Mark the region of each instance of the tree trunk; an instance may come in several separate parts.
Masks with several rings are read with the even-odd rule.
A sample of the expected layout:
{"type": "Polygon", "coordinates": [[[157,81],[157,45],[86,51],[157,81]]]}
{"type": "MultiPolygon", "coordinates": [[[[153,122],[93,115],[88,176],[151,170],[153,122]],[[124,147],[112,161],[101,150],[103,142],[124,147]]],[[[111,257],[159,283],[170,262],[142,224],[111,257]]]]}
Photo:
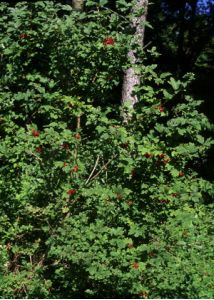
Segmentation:
{"type": "Polygon", "coordinates": [[[84,0],[72,0],[72,6],[74,10],[83,11],[84,5],[84,0]]]}
{"type": "Polygon", "coordinates": [[[180,0],[180,4],[179,19],[179,29],[178,42],[177,59],[178,59],[177,72],[178,76],[182,75],[184,73],[183,66],[185,67],[185,57],[184,46],[185,28],[185,16],[186,0],[180,0]]]}
{"type": "MultiPolygon", "coordinates": [[[[143,48],[144,40],[145,24],[148,7],[148,0],[135,0],[134,3],[133,8],[132,10],[134,14],[138,12],[139,10],[143,9],[143,11],[142,15],[134,17],[132,20],[131,24],[131,28],[133,28],[134,32],[132,43],[133,44],[134,43],[138,44],[141,48],[143,48]]],[[[135,71],[133,67],[131,67],[125,71],[122,90],[122,103],[123,105],[128,102],[130,103],[132,107],[133,107],[136,102],[138,102],[137,96],[132,94],[135,86],[140,84],[140,77],[135,71]]],[[[132,65],[134,66],[137,62],[137,57],[135,49],[131,49],[128,53],[128,58],[132,65]]]]}

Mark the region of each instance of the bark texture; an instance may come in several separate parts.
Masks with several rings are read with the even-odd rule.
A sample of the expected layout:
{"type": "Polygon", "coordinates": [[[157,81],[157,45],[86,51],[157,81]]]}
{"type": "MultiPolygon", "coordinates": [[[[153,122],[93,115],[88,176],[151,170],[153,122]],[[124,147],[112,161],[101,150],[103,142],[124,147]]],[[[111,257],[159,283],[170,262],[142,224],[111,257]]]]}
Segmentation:
{"type": "MultiPolygon", "coordinates": [[[[143,9],[143,11],[142,15],[133,18],[131,22],[131,27],[133,28],[134,32],[132,43],[132,44],[136,44],[143,48],[144,42],[145,23],[148,9],[148,0],[137,0],[134,2],[133,9],[133,13],[137,13],[139,10],[143,9]]],[[[132,108],[136,102],[138,102],[137,96],[133,94],[134,87],[140,83],[140,78],[138,74],[137,75],[133,67],[131,67],[125,71],[122,90],[122,105],[128,102],[131,104],[132,108]]],[[[128,58],[132,65],[134,66],[137,62],[136,51],[133,49],[128,52],[128,58]]]]}
{"type": "Polygon", "coordinates": [[[84,5],[84,0],[72,0],[72,5],[73,9],[80,11],[83,11],[84,5]]]}

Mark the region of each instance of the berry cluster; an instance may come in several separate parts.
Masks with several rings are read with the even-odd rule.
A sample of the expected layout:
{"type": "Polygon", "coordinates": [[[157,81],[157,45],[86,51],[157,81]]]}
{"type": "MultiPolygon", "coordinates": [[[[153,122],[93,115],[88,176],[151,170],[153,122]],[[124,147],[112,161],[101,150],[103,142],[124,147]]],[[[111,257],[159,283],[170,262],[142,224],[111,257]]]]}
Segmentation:
{"type": "Polygon", "coordinates": [[[108,45],[114,45],[115,43],[115,39],[111,37],[106,37],[105,39],[104,37],[103,44],[103,45],[107,46],[108,45]]]}

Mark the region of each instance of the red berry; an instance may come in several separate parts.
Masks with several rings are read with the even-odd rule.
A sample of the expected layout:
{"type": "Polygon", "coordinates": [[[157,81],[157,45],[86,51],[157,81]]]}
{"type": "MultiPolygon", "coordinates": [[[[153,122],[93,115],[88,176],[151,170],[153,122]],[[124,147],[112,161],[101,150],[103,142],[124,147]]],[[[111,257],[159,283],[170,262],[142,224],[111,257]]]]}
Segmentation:
{"type": "Polygon", "coordinates": [[[164,204],[168,204],[169,202],[169,200],[167,199],[162,199],[161,198],[160,203],[164,204]]]}
{"type": "Polygon", "coordinates": [[[124,143],[119,145],[121,146],[121,147],[125,149],[129,148],[128,147],[128,143],[124,143]]]}
{"type": "Polygon", "coordinates": [[[73,172],[78,172],[79,168],[76,164],[73,168],[73,172]]]}
{"type": "Polygon", "coordinates": [[[170,159],[169,158],[164,160],[163,159],[163,164],[165,164],[165,166],[168,162],[169,164],[170,159]]]}
{"type": "Polygon", "coordinates": [[[108,45],[114,45],[115,41],[115,39],[111,37],[106,37],[105,39],[104,37],[103,44],[103,45],[107,46],[108,45]]]}
{"type": "Polygon", "coordinates": [[[117,193],[119,194],[116,195],[118,200],[122,200],[122,198],[123,198],[121,194],[117,193]]]}
{"type": "Polygon", "coordinates": [[[67,194],[71,196],[72,195],[76,194],[76,190],[74,189],[69,189],[67,192],[67,194]]]}
{"type": "Polygon", "coordinates": [[[35,137],[38,137],[40,134],[40,132],[36,130],[33,129],[32,131],[32,135],[35,137]]]}
{"type": "Polygon", "coordinates": [[[41,153],[42,151],[42,147],[40,146],[38,147],[36,147],[36,152],[41,153]]]}
{"type": "Polygon", "coordinates": [[[165,108],[161,105],[159,106],[158,107],[158,108],[160,112],[164,112],[165,108]]]}
{"type": "Polygon", "coordinates": [[[141,297],[145,299],[148,299],[148,293],[144,291],[140,291],[142,292],[138,293],[139,297],[141,297]]]}
{"type": "Polygon", "coordinates": [[[179,173],[179,177],[183,177],[185,175],[184,172],[180,171],[179,173]]]}
{"type": "Polygon", "coordinates": [[[149,153],[145,153],[144,156],[147,158],[151,158],[152,156],[153,155],[149,153]]]}
{"type": "Polygon", "coordinates": [[[132,266],[134,269],[138,269],[139,267],[139,263],[138,262],[134,262],[132,265],[132,266]]]}
{"type": "Polygon", "coordinates": [[[79,133],[77,133],[73,136],[77,139],[80,139],[81,137],[79,133]]]}
{"type": "Polygon", "coordinates": [[[69,148],[69,144],[67,143],[63,143],[62,145],[62,149],[63,148],[68,150],[69,148]]]}
{"type": "Polygon", "coordinates": [[[25,33],[23,33],[19,35],[19,38],[21,39],[25,39],[29,36],[25,33]]]}

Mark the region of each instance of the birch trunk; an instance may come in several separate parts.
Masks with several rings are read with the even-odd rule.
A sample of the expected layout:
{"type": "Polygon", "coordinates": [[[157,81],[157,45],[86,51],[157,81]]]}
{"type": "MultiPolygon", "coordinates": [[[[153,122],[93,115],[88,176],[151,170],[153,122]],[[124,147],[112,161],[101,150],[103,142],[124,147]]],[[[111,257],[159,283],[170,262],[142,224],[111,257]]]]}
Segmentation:
{"type": "Polygon", "coordinates": [[[84,5],[84,0],[72,0],[72,6],[74,10],[83,11],[84,5]]]}
{"type": "MultiPolygon", "coordinates": [[[[143,9],[143,11],[142,15],[134,17],[133,18],[131,22],[131,27],[133,28],[134,32],[132,43],[138,44],[143,49],[144,41],[145,23],[147,14],[148,6],[148,0],[135,0],[134,5],[132,10],[134,14],[138,12],[139,10],[143,9]]],[[[131,67],[125,71],[122,89],[122,105],[123,105],[128,102],[129,102],[132,108],[137,101],[138,103],[138,99],[136,95],[133,95],[133,91],[135,86],[140,84],[140,77],[135,71],[133,67],[131,67]]],[[[137,58],[135,49],[131,49],[128,53],[128,58],[131,63],[134,66],[137,62],[137,58]]]]}

